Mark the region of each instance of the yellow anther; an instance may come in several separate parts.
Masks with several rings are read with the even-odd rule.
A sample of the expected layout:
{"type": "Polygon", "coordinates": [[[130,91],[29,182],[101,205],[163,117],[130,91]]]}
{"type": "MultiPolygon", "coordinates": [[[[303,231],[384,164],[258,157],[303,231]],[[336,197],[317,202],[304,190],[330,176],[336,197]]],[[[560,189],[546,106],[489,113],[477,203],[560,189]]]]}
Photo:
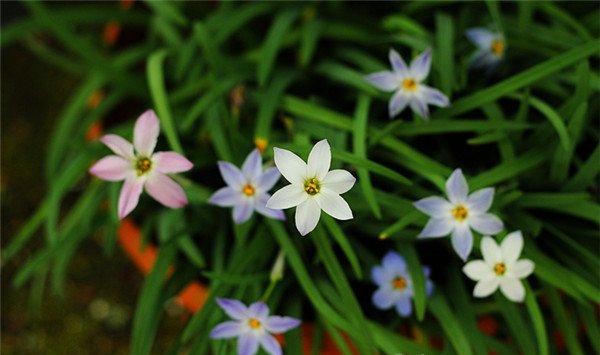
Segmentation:
{"type": "Polygon", "coordinates": [[[494,40],[491,45],[491,50],[495,55],[500,57],[503,56],[505,48],[505,43],[503,40],[499,39],[495,40],[494,40]]]}
{"type": "Polygon", "coordinates": [[[464,221],[468,216],[468,210],[465,206],[461,205],[457,205],[452,211],[452,214],[455,219],[460,222],[464,221]]]}
{"type": "Polygon", "coordinates": [[[494,267],[494,272],[497,274],[495,275],[502,276],[506,271],[506,267],[504,263],[496,263],[494,267]]]}
{"type": "Polygon", "coordinates": [[[152,166],[152,162],[149,158],[143,157],[141,157],[136,161],[135,168],[136,171],[138,176],[140,176],[146,173],[150,170],[152,166]]]}
{"type": "Polygon", "coordinates": [[[305,181],[304,186],[305,191],[310,195],[314,195],[318,193],[320,190],[320,185],[319,181],[315,178],[312,178],[305,181]]]}
{"type": "Polygon", "coordinates": [[[261,322],[255,318],[250,318],[248,321],[248,323],[249,327],[253,329],[257,329],[261,327],[261,322]]]}
{"type": "Polygon", "coordinates": [[[251,184],[247,184],[243,187],[242,191],[245,195],[249,197],[254,195],[255,193],[255,189],[251,184]]]}
{"type": "Polygon", "coordinates": [[[417,82],[412,78],[407,78],[403,80],[402,85],[403,88],[409,91],[415,91],[417,88],[417,82]]]}
{"type": "Polygon", "coordinates": [[[407,284],[406,279],[402,277],[397,277],[392,280],[392,287],[396,290],[402,290],[406,288],[407,284]]]}

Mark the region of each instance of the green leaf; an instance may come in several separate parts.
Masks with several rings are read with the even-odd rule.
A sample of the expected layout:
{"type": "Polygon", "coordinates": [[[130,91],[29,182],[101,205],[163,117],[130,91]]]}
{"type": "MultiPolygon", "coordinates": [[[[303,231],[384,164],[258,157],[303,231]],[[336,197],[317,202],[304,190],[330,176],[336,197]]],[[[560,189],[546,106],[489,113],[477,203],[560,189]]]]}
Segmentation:
{"type": "Polygon", "coordinates": [[[450,309],[444,297],[441,292],[437,292],[429,299],[429,309],[438,320],[448,339],[458,354],[464,355],[468,355],[472,354],[472,351],[468,341],[467,335],[464,333],[464,329],[460,325],[455,315],[450,309]]]}
{"type": "Polygon", "coordinates": [[[358,258],[347,237],[334,219],[327,215],[323,215],[322,217],[325,225],[336,242],[340,247],[346,256],[355,274],[358,279],[363,279],[362,269],[358,260],[358,258]]]}
{"type": "Polygon", "coordinates": [[[529,285],[527,281],[523,281],[524,286],[526,291],[525,298],[525,304],[533,324],[536,335],[538,346],[538,354],[542,355],[546,355],[549,353],[549,349],[548,338],[543,315],[538,303],[536,299],[536,295],[529,285]]]}
{"type": "Polygon", "coordinates": [[[272,71],[275,63],[276,58],[286,34],[290,28],[298,13],[292,9],[279,14],[273,22],[262,47],[261,52],[261,58],[258,65],[257,72],[257,79],[261,87],[265,84],[268,77],[272,71]]]}
{"type": "Polygon", "coordinates": [[[446,14],[442,13],[436,15],[436,49],[433,57],[434,67],[439,76],[440,89],[451,99],[453,88],[456,84],[454,60],[454,25],[451,17],[446,14]]]}
{"type": "Polygon", "coordinates": [[[426,304],[427,292],[426,294],[425,274],[418,257],[416,250],[412,244],[408,243],[403,243],[399,249],[401,250],[406,259],[409,268],[409,272],[413,283],[414,300],[415,309],[418,321],[422,321],[424,319],[426,304]]]}

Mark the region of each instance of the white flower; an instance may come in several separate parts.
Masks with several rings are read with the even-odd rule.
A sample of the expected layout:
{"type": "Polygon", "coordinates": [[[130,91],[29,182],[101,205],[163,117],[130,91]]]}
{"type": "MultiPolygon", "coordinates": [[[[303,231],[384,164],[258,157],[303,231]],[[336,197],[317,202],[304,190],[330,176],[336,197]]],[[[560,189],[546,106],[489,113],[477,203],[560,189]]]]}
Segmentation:
{"type": "Polygon", "coordinates": [[[388,105],[390,119],[394,117],[404,110],[406,106],[410,106],[412,110],[425,119],[429,118],[429,112],[428,105],[433,105],[441,107],[445,107],[449,105],[449,100],[443,93],[436,89],[428,86],[422,83],[429,74],[431,66],[431,49],[427,49],[412,61],[409,68],[396,50],[390,49],[389,54],[389,58],[393,71],[387,71],[377,72],[366,76],[365,80],[381,90],[391,92],[395,92],[388,105]]]}
{"type": "Polygon", "coordinates": [[[280,172],[290,184],[275,192],[267,202],[266,207],[273,209],[285,209],[297,206],[295,217],[296,226],[301,235],[306,235],[314,229],[319,221],[321,209],[334,218],[342,220],[352,219],[353,215],[348,204],[340,195],[351,189],[356,180],[348,171],[339,169],[329,171],[331,160],[331,149],[326,139],[318,142],[311,151],[308,158],[308,163],[306,163],[294,153],[284,149],[274,147],[274,161],[280,172]]]}
{"type": "Polygon", "coordinates": [[[413,206],[431,217],[419,236],[421,238],[441,237],[451,234],[453,248],[462,259],[466,260],[472,249],[473,239],[471,228],[484,235],[495,235],[503,229],[503,223],[498,217],[487,212],[492,204],[494,193],[494,188],[484,188],[476,191],[469,195],[469,189],[465,178],[462,173],[461,169],[456,169],[446,182],[446,191],[449,201],[437,196],[428,197],[415,202],[413,206]]]}
{"type": "Polygon", "coordinates": [[[485,297],[495,292],[499,286],[503,294],[510,300],[516,302],[523,302],[525,295],[525,290],[520,280],[527,277],[533,272],[535,264],[530,259],[524,259],[518,260],[523,247],[523,238],[520,230],[509,234],[505,237],[500,246],[491,237],[487,236],[482,239],[481,246],[481,251],[484,259],[471,261],[463,267],[463,272],[471,279],[477,282],[473,292],[474,297],[485,297]]]}
{"type": "Polygon", "coordinates": [[[493,32],[484,28],[471,28],[466,31],[466,36],[473,44],[477,46],[477,50],[471,58],[470,63],[471,67],[476,68],[481,68],[494,69],[504,57],[506,48],[506,43],[502,33],[493,32]]]}

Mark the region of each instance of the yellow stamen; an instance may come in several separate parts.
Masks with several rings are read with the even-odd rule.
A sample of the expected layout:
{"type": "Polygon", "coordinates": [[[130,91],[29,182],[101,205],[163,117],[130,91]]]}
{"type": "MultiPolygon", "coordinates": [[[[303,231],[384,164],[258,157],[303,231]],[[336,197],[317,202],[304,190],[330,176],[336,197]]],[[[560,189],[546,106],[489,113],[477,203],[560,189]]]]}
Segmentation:
{"type": "Polygon", "coordinates": [[[407,284],[406,279],[402,277],[397,277],[392,280],[392,287],[396,290],[402,290],[406,288],[407,284]]]}
{"type": "Polygon", "coordinates": [[[255,146],[258,148],[261,153],[263,153],[268,145],[268,141],[265,139],[260,137],[256,137],[254,141],[255,146]]]}
{"type": "Polygon", "coordinates": [[[468,210],[465,206],[461,205],[457,205],[451,212],[452,214],[455,219],[460,222],[464,221],[468,216],[468,210]]]}
{"type": "Polygon", "coordinates": [[[245,195],[249,197],[254,195],[255,193],[255,189],[251,184],[247,184],[243,187],[242,191],[245,195]]]}
{"type": "Polygon", "coordinates": [[[412,78],[407,78],[403,80],[402,85],[403,88],[409,91],[415,91],[417,88],[417,82],[412,78]]]}
{"type": "Polygon", "coordinates": [[[505,44],[503,40],[499,39],[495,40],[494,40],[491,45],[491,49],[492,53],[499,57],[503,56],[505,48],[505,44]]]}
{"type": "Polygon", "coordinates": [[[496,275],[501,276],[506,272],[506,268],[505,264],[501,262],[502,263],[499,263],[495,264],[494,269],[494,273],[495,271],[496,275]]]}
{"type": "Polygon", "coordinates": [[[248,321],[248,323],[249,327],[253,329],[257,329],[261,327],[261,322],[255,318],[250,318],[248,321]]]}
{"type": "Polygon", "coordinates": [[[148,158],[144,157],[140,157],[136,162],[135,166],[135,170],[136,170],[138,176],[140,176],[146,173],[151,169],[152,165],[152,161],[148,158]]]}
{"type": "Polygon", "coordinates": [[[318,193],[320,190],[320,185],[319,181],[315,178],[312,178],[305,181],[304,186],[305,191],[310,195],[314,195],[318,193]]]}

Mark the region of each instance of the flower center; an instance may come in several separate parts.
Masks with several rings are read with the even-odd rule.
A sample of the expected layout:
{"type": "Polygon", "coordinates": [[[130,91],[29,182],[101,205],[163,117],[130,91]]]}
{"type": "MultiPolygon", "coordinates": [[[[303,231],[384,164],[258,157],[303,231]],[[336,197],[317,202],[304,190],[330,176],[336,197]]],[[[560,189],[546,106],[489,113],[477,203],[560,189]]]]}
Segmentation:
{"type": "Polygon", "coordinates": [[[261,327],[261,322],[255,318],[251,318],[248,320],[248,324],[251,329],[257,329],[261,327]]]}
{"type": "Polygon", "coordinates": [[[496,275],[501,276],[506,272],[506,268],[505,264],[501,262],[502,263],[499,263],[495,264],[494,269],[494,273],[495,271],[496,275]]]}
{"type": "Polygon", "coordinates": [[[314,195],[318,193],[320,190],[320,183],[316,178],[312,178],[305,181],[304,186],[305,191],[310,195],[314,195]]]}
{"type": "Polygon", "coordinates": [[[135,169],[137,173],[138,177],[148,172],[152,167],[152,162],[149,158],[145,157],[142,157],[138,158],[135,164],[135,169]]]}
{"type": "Polygon", "coordinates": [[[459,205],[454,208],[451,212],[455,220],[459,221],[460,222],[464,221],[468,216],[468,210],[465,206],[461,205],[459,205]]]}
{"type": "Polygon", "coordinates": [[[491,49],[492,53],[499,57],[503,55],[504,53],[505,48],[505,44],[503,40],[499,39],[495,40],[494,40],[491,45],[491,49]]]}
{"type": "Polygon", "coordinates": [[[398,290],[402,290],[406,288],[407,284],[406,279],[402,277],[397,277],[392,280],[392,285],[393,289],[398,290]]]}
{"type": "Polygon", "coordinates": [[[402,87],[406,90],[411,91],[415,91],[417,88],[417,82],[412,78],[405,78],[402,83],[402,87]]]}
{"type": "Polygon", "coordinates": [[[250,197],[254,195],[255,193],[255,189],[251,184],[247,184],[243,187],[242,191],[246,196],[250,197]]]}

